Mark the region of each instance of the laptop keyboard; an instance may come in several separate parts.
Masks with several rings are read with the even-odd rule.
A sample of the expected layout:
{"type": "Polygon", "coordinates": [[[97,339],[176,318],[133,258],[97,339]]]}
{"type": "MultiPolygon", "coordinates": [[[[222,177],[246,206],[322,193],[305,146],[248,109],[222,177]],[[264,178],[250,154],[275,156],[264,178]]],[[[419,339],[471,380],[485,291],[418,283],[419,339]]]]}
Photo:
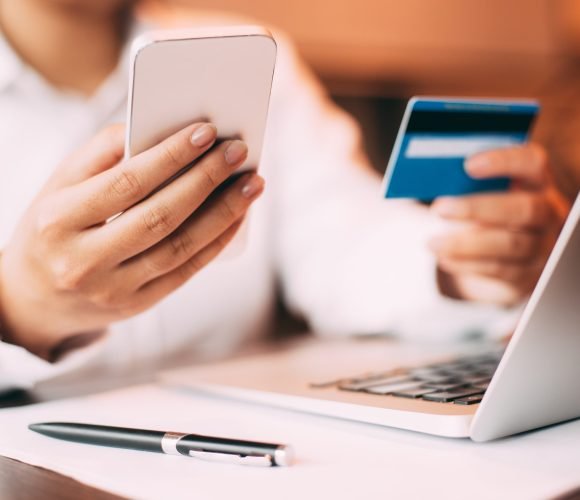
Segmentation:
{"type": "Polygon", "coordinates": [[[334,386],[341,390],[367,393],[376,395],[415,399],[420,399],[433,402],[466,405],[477,404],[481,401],[502,356],[503,351],[480,355],[464,357],[445,362],[420,367],[397,369],[386,372],[368,374],[358,377],[321,384],[311,384],[311,386],[320,388],[334,386]]]}

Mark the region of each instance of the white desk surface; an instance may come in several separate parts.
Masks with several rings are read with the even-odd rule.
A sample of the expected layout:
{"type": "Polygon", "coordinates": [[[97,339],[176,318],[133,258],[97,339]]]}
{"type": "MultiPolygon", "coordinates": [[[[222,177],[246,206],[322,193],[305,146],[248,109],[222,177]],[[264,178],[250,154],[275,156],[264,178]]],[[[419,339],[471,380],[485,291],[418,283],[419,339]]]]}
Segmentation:
{"type": "Polygon", "coordinates": [[[492,498],[529,499],[555,496],[580,485],[580,420],[486,444],[477,444],[467,440],[453,440],[375,426],[332,419],[196,395],[154,385],[141,385],[100,394],[0,411],[0,454],[62,473],[85,483],[126,497],[220,499],[243,498],[276,500],[281,499],[426,498],[465,499],[492,498]],[[212,463],[180,457],[83,445],[51,439],[26,430],[29,423],[55,420],[99,423],[227,436],[293,444],[297,453],[297,464],[287,468],[262,468],[212,463]]]}

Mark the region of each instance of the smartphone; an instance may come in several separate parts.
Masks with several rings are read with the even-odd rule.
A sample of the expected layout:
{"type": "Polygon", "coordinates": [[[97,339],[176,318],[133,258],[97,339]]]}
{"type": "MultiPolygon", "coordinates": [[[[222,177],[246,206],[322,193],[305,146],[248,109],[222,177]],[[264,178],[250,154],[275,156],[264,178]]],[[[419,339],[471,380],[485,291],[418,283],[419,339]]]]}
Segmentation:
{"type": "Polygon", "coordinates": [[[146,33],[136,38],[132,45],[125,151],[127,158],[145,151],[186,126],[198,121],[209,121],[216,125],[220,139],[241,138],[248,144],[248,157],[238,172],[257,168],[260,160],[276,58],[276,45],[272,36],[266,29],[256,26],[233,26],[235,27],[155,31],[146,33]]]}
{"type": "Polygon", "coordinates": [[[383,184],[383,194],[385,198],[410,198],[428,202],[440,196],[459,196],[482,192],[509,190],[510,180],[505,178],[477,180],[468,176],[464,168],[464,161],[472,155],[493,149],[504,148],[525,143],[539,111],[539,103],[533,100],[468,99],[453,98],[414,97],[408,103],[387,168],[383,184]]]}

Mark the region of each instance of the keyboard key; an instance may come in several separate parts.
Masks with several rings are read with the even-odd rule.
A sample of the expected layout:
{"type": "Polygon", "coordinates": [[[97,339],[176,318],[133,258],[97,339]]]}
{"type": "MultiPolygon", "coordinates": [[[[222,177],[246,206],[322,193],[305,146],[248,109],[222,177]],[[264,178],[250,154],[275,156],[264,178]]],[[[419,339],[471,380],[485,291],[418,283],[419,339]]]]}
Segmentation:
{"type": "Polygon", "coordinates": [[[456,381],[457,379],[456,377],[452,377],[448,375],[438,375],[424,376],[420,376],[412,375],[416,378],[420,379],[425,383],[451,383],[456,381]]]}
{"type": "Polygon", "coordinates": [[[503,355],[503,351],[497,351],[477,355],[473,355],[424,366],[412,367],[408,369],[399,368],[381,372],[369,372],[358,377],[345,378],[340,380],[326,381],[311,384],[312,387],[325,388],[335,386],[342,390],[358,391],[381,395],[392,395],[397,397],[420,398],[430,401],[443,402],[457,402],[457,404],[477,404],[487,388],[500,360],[503,355]]]}
{"type": "Polygon", "coordinates": [[[339,384],[339,389],[351,391],[361,391],[374,386],[379,386],[403,382],[408,382],[412,379],[407,375],[400,375],[396,376],[390,375],[391,376],[377,377],[373,377],[366,379],[361,379],[357,381],[349,381],[339,384]]]}
{"type": "Polygon", "coordinates": [[[461,381],[454,381],[456,382],[444,383],[433,383],[429,382],[422,384],[427,388],[431,388],[438,391],[449,391],[453,390],[458,389],[467,385],[469,385],[461,381]]]}
{"type": "Polygon", "coordinates": [[[441,363],[430,365],[426,368],[433,370],[434,371],[445,371],[455,369],[459,367],[461,365],[459,365],[455,362],[450,362],[446,363],[441,363]]]}
{"type": "Polygon", "coordinates": [[[381,395],[388,395],[392,393],[411,389],[420,387],[421,383],[420,381],[409,381],[400,383],[377,386],[370,387],[365,389],[364,392],[381,395]]]}
{"type": "Polygon", "coordinates": [[[481,394],[484,392],[480,389],[472,388],[466,388],[464,389],[460,389],[453,391],[444,391],[427,394],[421,397],[422,399],[430,401],[439,402],[451,402],[457,399],[464,398],[470,396],[481,394]]]}
{"type": "Polygon", "coordinates": [[[462,398],[456,399],[452,402],[455,404],[464,405],[479,404],[483,398],[483,394],[479,394],[481,395],[475,395],[469,396],[462,398]]]}
{"type": "Polygon", "coordinates": [[[416,388],[398,391],[392,392],[391,395],[396,397],[411,398],[416,399],[414,398],[419,398],[427,394],[438,391],[436,389],[425,387],[416,388]]]}
{"type": "Polygon", "coordinates": [[[441,375],[440,370],[424,367],[420,367],[418,368],[413,368],[408,371],[409,374],[415,377],[421,378],[425,377],[427,378],[433,376],[437,376],[441,375]]]}
{"type": "Polygon", "coordinates": [[[458,376],[462,377],[464,376],[468,376],[476,372],[476,368],[474,367],[468,366],[470,367],[456,368],[448,369],[441,372],[450,376],[458,376]]]}

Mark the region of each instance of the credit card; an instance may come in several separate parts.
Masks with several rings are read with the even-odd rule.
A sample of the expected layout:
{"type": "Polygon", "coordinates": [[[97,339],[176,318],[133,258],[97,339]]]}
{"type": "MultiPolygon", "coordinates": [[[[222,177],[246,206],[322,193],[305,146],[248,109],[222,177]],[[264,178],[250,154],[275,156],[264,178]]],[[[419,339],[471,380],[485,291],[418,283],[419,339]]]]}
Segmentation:
{"type": "Polygon", "coordinates": [[[539,111],[539,103],[533,100],[517,101],[482,99],[473,100],[463,99],[414,97],[408,103],[387,168],[383,183],[384,198],[409,198],[425,201],[431,201],[440,196],[458,196],[482,192],[508,190],[511,181],[506,178],[497,178],[478,180],[470,178],[464,170],[464,163],[467,158],[480,152],[522,144],[527,141],[534,121],[539,111]]]}

